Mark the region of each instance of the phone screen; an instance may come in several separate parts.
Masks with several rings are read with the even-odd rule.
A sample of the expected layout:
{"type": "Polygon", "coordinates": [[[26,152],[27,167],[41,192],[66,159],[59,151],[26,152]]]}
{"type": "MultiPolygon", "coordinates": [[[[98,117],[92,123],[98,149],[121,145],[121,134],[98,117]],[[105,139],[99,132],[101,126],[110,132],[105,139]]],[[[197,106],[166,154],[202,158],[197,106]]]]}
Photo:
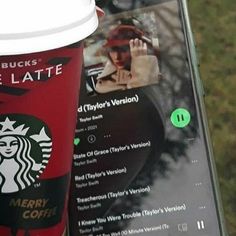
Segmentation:
{"type": "Polygon", "coordinates": [[[84,64],[84,69],[79,101],[77,127],[74,142],[74,156],[71,188],[70,211],[70,236],[86,235],[117,236],[121,235],[200,236],[218,236],[222,235],[210,160],[197,99],[196,86],[193,78],[190,58],[188,52],[181,7],[181,2],[176,0],[123,0],[96,1],[107,13],[100,23],[99,29],[85,41],[84,64]]]}

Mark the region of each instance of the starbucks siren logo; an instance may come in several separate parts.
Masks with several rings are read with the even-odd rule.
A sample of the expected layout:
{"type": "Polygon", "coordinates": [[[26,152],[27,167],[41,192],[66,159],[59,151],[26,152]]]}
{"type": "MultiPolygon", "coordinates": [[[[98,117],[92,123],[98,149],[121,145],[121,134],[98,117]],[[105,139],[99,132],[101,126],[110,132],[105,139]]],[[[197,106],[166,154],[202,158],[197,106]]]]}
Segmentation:
{"type": "Polygon", "coordinates": [[[0,193],[13,193],[24,189],[32,184],[43,172],[49,160],[52,149],[52,143],[48,127],[41,121],[32,116],[13,114],[15,115],[0,116],[0,193]]]}

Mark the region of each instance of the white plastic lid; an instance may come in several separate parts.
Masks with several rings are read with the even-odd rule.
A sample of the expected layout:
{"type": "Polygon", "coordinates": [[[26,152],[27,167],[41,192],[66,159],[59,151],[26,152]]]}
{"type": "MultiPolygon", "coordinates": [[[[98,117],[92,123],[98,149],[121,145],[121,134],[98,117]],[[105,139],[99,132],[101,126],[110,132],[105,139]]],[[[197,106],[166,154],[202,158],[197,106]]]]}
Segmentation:
{"type": "Polygon", "coordinates": [[[5,55],[9,55],[22,54],[43,51],[62,47],[82,40],[94,32],[98,25],[98,20],[96,12],[95,0],[0,0],[1,11],[0,18],[0,56],[5,55]]]}

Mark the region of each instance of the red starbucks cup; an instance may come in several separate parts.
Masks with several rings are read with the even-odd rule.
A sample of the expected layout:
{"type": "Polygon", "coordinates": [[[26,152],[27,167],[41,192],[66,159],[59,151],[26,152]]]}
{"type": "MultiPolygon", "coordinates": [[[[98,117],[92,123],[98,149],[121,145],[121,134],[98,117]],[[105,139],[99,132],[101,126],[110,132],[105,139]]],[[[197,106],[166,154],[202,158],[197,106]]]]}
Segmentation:
{"type": "Polygon", "coordinates": [[[81,41],[96,29],[98,22],[94,0],[66,0],[60,1],[52,0],[48,1],[44,0],[37,1],[27,0],[10,0],[1,2],[0,27],[0,210],[0,236],[61,236],[65,230],[66,223],[68,191],[72,159],[74,131],[76,122],[77,106],[82,63],[82,53],[83,49],[81,41]]]}

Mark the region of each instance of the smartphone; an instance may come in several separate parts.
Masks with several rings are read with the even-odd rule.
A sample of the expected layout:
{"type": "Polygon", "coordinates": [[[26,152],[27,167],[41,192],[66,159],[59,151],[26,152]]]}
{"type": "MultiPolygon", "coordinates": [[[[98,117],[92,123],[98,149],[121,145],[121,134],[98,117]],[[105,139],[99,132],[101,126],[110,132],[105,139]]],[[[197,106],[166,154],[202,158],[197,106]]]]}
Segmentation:
{"type": "Polygon", "coordinates": [[[198,72],[198,65],[193,37],[191,32],[186,0],[100,0],[96,2],[106,13],[100,23],[99,29],[85,41],[84,68],[79,101],[77,126],[75,134],[73,164],[69,210],[69,230],[71,236],[85,235],[110,236],[136,235],[159,236],[223,236],[227,235],[224,223],[215,167],[204,108],[203,99],[204,94],[198,72]]]}

